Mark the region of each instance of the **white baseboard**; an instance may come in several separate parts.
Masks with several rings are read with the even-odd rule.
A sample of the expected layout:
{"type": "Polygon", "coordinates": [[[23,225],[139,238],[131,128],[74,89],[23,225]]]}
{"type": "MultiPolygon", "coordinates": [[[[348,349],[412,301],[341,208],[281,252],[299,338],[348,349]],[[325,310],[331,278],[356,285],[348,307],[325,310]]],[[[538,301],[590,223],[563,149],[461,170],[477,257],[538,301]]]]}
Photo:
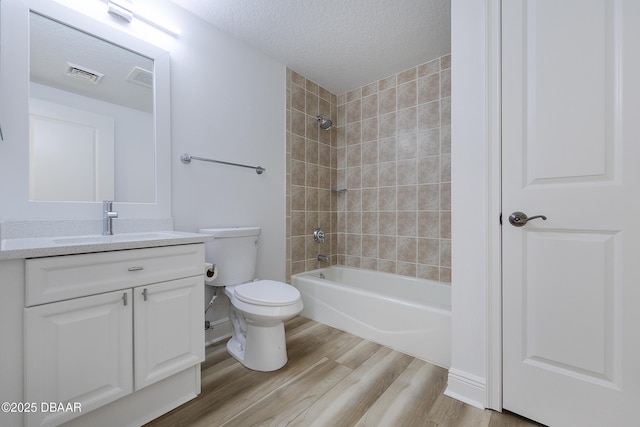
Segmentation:
{"type": "Polygon", "coordinates": [[[486,409],[486,383],[485,379],[462,371],[451,368],[448,375],[448,384],[444,394],[450,397],[461,401],[472,406],[482,409],[486,409]]]}
{"type": "Polygon", "coordinates": [[[211,326],[209,330],[205,330],[205,346],[211,345],[227,339],[232,336],[232,327],[230,322],[228,318],[224,318],[211,322],[211,326]]]}

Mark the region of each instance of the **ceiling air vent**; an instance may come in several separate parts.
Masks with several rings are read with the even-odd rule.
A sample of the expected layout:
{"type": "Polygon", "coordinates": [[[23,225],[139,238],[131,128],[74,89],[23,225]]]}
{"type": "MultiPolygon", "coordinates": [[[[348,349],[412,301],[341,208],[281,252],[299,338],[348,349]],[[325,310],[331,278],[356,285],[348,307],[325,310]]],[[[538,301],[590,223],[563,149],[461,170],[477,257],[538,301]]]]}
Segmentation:
{"type": "Polygon", "coordinates": [[[127,77],[128,81],[145,87],[152,88],[153,86],[153,74],[152,72],[139,67],[135,66],[132,70],[127,77]]]}
{"type": "Polygon", "coordinates": [[[89,69],[89,68],[70,63],[66,63],[68,64],[67,75],[70,77],[88,82],[95,84],[98,84],[101,80],[105,74],[89,69]]]}

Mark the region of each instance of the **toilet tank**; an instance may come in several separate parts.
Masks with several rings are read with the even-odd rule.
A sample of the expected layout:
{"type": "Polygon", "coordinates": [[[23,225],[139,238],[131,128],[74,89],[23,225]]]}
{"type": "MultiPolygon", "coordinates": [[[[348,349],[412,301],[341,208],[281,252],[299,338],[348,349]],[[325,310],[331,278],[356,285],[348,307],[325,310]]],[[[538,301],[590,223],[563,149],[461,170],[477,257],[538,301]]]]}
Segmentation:
{"type": "Polygon", "coordinates": [[[228,228],[214,228],[200,229],[198,233],[213,235],[215,240],[205,242],[205,261],[216,265],[218,276],[210,285],[227,286],[247,282],[256,278],[257,255],[261,227],[230,227],[228,228]]]}

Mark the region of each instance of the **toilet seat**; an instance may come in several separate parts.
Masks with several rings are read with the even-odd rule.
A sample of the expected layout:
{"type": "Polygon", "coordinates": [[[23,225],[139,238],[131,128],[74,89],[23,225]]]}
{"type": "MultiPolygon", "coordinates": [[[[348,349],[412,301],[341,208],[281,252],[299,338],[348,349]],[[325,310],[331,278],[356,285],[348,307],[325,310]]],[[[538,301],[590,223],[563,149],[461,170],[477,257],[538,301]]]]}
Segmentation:
{"type": "Polygon", "coordinates": [[[234,287],[234,296],[241,301],[250,304],[275,307],[280,306],[284,306],[296,304],[301,298],[298,290],[294,287],[284,283],[271,280],[259,280],[234,287]]]}

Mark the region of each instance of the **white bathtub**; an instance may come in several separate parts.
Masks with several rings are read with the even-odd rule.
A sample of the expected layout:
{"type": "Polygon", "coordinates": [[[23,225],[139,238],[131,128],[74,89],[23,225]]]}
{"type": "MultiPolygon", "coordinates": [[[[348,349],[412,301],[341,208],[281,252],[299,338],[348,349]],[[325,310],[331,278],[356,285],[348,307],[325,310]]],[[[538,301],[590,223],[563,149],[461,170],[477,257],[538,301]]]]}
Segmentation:
{"type": "Polygon", "coordinates": [[[310,271],[292,276],[292,284],[299,289],[305,307],[300,315],[394,349],[446,368],[450,366],[451,327],[450,310],[451,305],[450,286],[436,282],[391,274],[340,266],[334,266],[327,268],[310,271]]]}

